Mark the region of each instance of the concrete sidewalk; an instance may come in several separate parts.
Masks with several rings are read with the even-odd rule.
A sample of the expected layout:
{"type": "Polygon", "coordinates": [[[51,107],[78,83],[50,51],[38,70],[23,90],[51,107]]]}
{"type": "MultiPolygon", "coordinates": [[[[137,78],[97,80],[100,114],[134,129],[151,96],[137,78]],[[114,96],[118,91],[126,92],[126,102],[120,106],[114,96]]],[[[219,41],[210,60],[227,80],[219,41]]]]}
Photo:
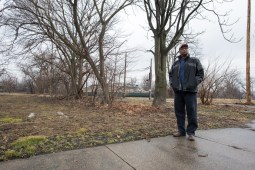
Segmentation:
{"type": "Polygon", "coordinates": [[[135,169],[140,170],[183,170],[187,169],[192,170],[228,170],[255,170],[255,131],[252,129],[230,128],[228,129],[202,130],[196,132],[196,139],[194,142],[188,141],[185,137],[177,138],[169,136],[151,139],[150,141],[144,140],[109,145],[83,149],[50,154],[35,156],[28,159],[22,159],[0,162],[0,170],[131,170],[135,169]]]}

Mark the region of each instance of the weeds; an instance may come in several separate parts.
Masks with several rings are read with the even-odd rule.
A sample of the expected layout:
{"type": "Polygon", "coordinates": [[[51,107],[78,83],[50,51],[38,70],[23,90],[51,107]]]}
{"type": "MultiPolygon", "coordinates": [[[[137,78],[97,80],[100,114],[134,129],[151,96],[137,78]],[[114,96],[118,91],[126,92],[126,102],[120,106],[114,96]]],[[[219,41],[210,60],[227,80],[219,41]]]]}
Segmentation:
{"type": "MultiPolygon", "coordinates": [[[[169,107],[168,111],[151,106],[151,101],[145,99],[131,98],[127,98],[114,104],[112,108],[103,107],[99,105],[92,107],[88,106],[85,101],[67,100],[47,99],[33,95],[2,95],[0,99],[1,106],[0,121],[0,161],[17,158],[29,157],[33,155],[56,152],[66,150],[96,146],[142,139],[147,139],[155,137],[170,135],[176,128],[176,119],[173,110],[173,104],[172,100],[168,103],[169,107]],[[62,117],[57,114],[60,110],[67,117],[62,117]],[[29,113],[36,113],[32,119],[28,118],[29,113]]],[[[232,127],[238,127],[242,126],[255,118],[255,113],[245,113],[245,107],[239,107],[220,105],[211,105],[205,106],[198,104],[199,129],[223,128],[232,127]]],[[[231,99],[226,102],[231,103],[231,99]]],[[[222,103],[221,100],[216,102],[222,103]]]]}

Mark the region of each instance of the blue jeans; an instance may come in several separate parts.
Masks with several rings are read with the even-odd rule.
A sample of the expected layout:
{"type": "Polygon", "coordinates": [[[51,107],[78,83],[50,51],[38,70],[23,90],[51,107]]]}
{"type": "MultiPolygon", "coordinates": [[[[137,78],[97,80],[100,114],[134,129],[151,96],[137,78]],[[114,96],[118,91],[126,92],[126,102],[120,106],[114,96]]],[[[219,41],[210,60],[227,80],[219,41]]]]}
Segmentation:
{"type": "Polygon", "coordinates": [[[179,91],[181,92],[175,92],[174,97],[174,105],[175,113],[177,120],[178,129],[180,133],[185,134],[191,134],[195,135],[195,132],[198,126],[197,119],[197,93],[187,92],[179,91]],[[187,129],[185,129],[185,122],[186,112],[187,114],[188,122],[187,129]]]}

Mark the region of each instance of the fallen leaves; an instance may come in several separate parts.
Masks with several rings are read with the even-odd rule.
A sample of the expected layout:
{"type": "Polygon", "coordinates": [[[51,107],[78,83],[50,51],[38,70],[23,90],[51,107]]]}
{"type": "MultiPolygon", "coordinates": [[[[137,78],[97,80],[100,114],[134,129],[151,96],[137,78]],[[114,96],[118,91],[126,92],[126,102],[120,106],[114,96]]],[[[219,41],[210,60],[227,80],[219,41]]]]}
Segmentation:
{"type": "MultiPolygon", "coordinates": [[[[47,136],[47,140],[40,144],[36,151],[36,154],[53,152],[72,149],[122,142],[140,139],[145,139],[149,142],[151,138],[156,137],[169,135],[176,130],[176,120],[173,107],[173,103],[170,103],[168,109],[164,109],[151,106],[151,101],[147,100],[131,99],[127,98],[126,101],[119,101],[113,104],[111,108],[105,105],[97,105],[94,107],[90,107],[83,101],[69,100],[59,100],[27,95],[11,96],[8,95],[0,97],[1,109],[0,119],[6,117],[14,117],[23,121],[21,122],[4,124],[0,121],[0,138],[5,139],[0,142],[0,159],[3,159],[4,151],[11,149],[9,144],[19,138],[34,135],[42,135],[47,136]],[[32,112],[37,114],[33,119],[26,118],[32,112]]],[[[255,115],[251,113],[244,113],[242,109],[247,108],[236,108],[231,106],[227,106],[210,105],[208,106],[198,105],[199,129],[234,127],[240,126],[253,119],[255,119],[255,115]]],[[[10,155],[13,155],[13,152],[6,152],[10,155]]]]}

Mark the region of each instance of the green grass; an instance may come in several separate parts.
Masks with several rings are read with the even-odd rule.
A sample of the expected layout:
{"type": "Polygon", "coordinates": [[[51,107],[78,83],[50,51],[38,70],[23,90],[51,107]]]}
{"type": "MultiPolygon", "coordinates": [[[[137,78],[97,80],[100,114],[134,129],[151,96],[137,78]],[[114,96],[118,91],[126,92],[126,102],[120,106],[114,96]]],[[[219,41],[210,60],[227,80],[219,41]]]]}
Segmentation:
{"type": "Polygon", "coordinates": [[[24,137],[20,138],[12,143],[11,144],[11,148],[4,152],[4,157],[0,158],[3,160],[15,158],[22,157],[26,157],[30,156],[35,155],[35,154],[37,150],[37,146],[42,142],[46,140],[46,137],[44,136],[27,136],[29,137],[24,137]]]}
{"type": "Polygon", "coordinates": [[[12,143],[11,146],[14,148],[18,149],[24,147],[30,146],[32,145],[36,145],[40,142],[46,140],[46,137],[44,136],[27,136],[29,137],[24,137],[20,138],[12,143]]]}
{"type": "MultiPolygon", "coordinates": [[[[12,149],[17,152],[13,152],[7,153],[7,155],[9,155],[11,156],[13,153],[14,155],[20,151],[22,151],[23,156],[30,156],[35,155],[37,148],[38,145],[42,142],[46,141],[48,139],[44,136],[27,136],[29,137],[24,137],[20,138],[12,143],[11,144],[12,149]]],[[[6,155],[6,152],[5,154],[6,155]]]]}
{"type": "Polygon", "coordinates": [[[19,157],[20,155],[20,153],[14,150],[9,150],[5,151],[5,154],[4,154],[6,158],[10,158],[19,157]]]}
{"type": "Polygon", "coordinates": [[[88,131],[84,128],[81,128],[75,133],[80,134],[84,134],[88,131]]]}
{"type": "Polygon", "coordinates": [[[0,122],[5,123],[17,123],[22,122],[22,119],[10,117],[4,117],[6,118],[2,118],[1,117],[0,122]]]}

